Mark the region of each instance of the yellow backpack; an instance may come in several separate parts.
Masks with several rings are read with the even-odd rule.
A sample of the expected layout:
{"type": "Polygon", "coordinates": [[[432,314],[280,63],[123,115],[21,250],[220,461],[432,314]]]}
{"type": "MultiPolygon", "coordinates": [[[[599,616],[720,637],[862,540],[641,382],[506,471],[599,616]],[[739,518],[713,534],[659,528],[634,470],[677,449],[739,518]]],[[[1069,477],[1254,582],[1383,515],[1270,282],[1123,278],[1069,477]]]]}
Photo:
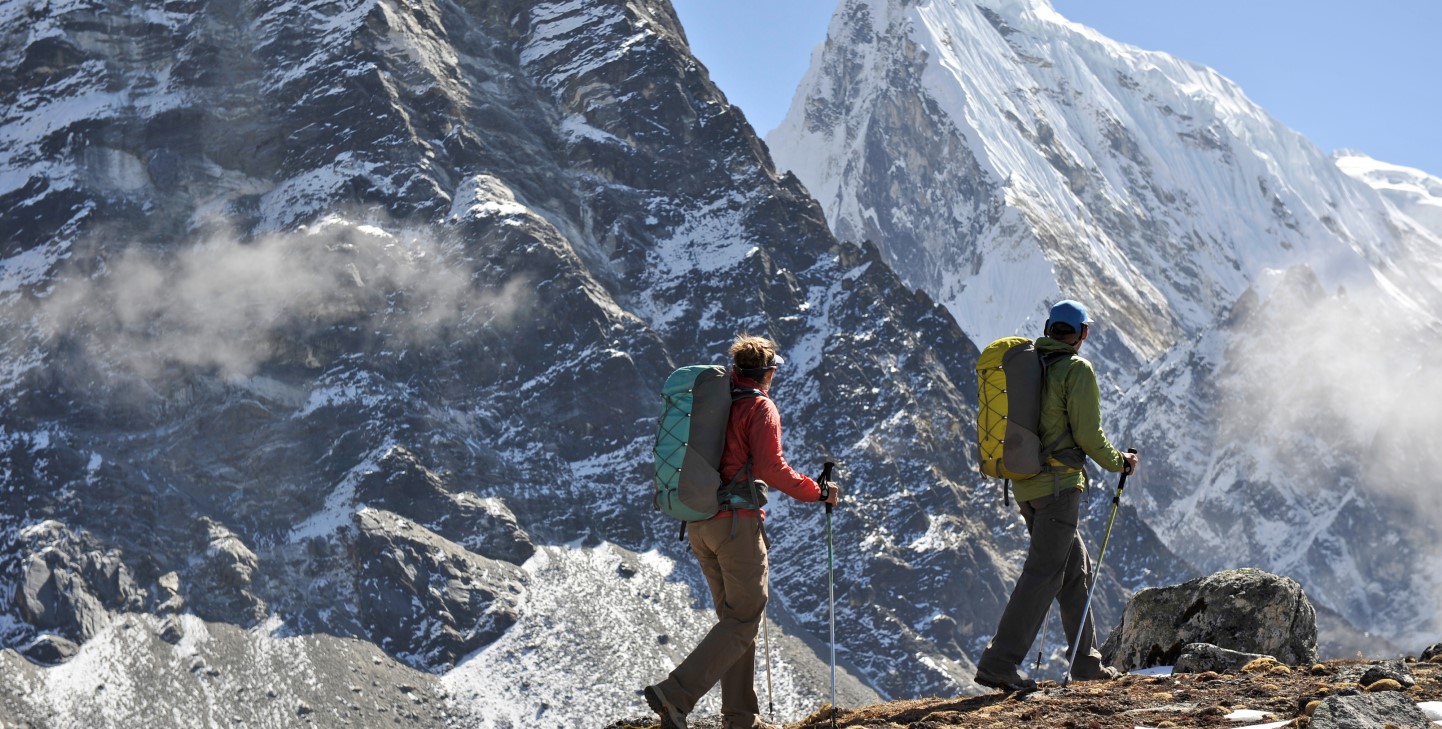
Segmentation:
{"type": "MultiPolygon", "coordinates": [[[[982,352],[976,364],[979,392],[979,409],[977,421],[980,470],[986,475],[1006,480],[1031,478],[1047,470],[1046,464],[1051,455],[1041,442],[1039,432],[1041,399],[1046,367],[1051,363],[1036,350],[1033,340],[1022,337],[1005,337],[992,342],[982,352]]],[[[1003,484],[1004,501],[1009,499],[1003,484]]]]}

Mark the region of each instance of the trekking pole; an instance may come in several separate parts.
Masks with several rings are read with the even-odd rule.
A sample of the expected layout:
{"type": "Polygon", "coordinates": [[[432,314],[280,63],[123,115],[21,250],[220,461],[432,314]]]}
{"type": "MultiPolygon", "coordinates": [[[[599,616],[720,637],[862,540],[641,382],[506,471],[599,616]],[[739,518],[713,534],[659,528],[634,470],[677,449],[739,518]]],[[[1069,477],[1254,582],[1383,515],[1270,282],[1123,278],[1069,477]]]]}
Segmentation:
{"type": "Polygon", "coordinates": [[[1043,652],[1048,635],[1049,622],[1051,613],[1051,606],[1049,603],[1047,616],[1044,619],[1040,643],[1038,643],[1038,650],[1035,667],[1035,670],[1039,672],[1041,668],[1043,652]]]}
{"type": "MultiPolygon", "coordinates": [[[[1123,468],[1116,491],[1113,498],[1110,518],[1102,541],[1091,584],[1088,590],[1087,598],[1071,651],[1072,655],[1069,660],[1066,673],[1060,685],[1064,687],[1069,683],[1072,669],[1080,647],[1081,634],[1085,629],[1085,624],[1096,585],[1099,579],[1101,566],[1118,509],[1120,500],[1127,478],[1131,471],[1130,465],[1125,462],[1123,468]]],[[[1133,448],[1128,448],[1127,453],[1136,454],[1137,450],[1133,448]]]]}
{"type": "MultiPolygon", "coordinates": [[[[835,625],[834,566],[832,526],[832,503],[827,503],[825,507],[826,517],[828,568],[828,591],[830,611],[830,635],[831,727],[835,729],[837,712],[836,685],[836,648],[835,625]]],[[[822,500],[829,498],[829,484],[834,462],[826,461],[823,466],[823,470],[818,482],[821,488],[822,500]]]]}
{"type": "MultiPolygon", "coordinates": [[[[774,706],[774,696],[772,680],[771,660],[769,642],[769,620],[766,613],[763,610],[763,645],[765,656],[765,665],[767,681],[768,707],[768,715],[774,718],[775,711],[774,706]]],[[[768,595],[769,593],[769,569],[767,576],[768,586],[768,595]]]]}

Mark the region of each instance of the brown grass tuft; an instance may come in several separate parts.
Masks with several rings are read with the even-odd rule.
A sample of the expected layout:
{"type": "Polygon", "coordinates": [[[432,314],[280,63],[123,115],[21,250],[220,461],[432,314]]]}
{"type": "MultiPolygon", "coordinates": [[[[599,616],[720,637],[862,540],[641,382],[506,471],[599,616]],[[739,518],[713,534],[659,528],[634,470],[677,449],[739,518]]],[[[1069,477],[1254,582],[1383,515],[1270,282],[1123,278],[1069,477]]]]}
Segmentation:
{"type": "Polygon", "coordinates": [[[1369,692],[1392,691],[1402,691],[1403,687],[1396,679],[1385,678],[1377,681],[1365,687],[1365,691],[1369,692]]]}
{"type": "Polygon", "coordinates": [[[1269,656],[1265,656],[1252,660],[1241,668],[1242,673],[1269,672],[1278,667],[1286,668],[1279,661],[1269,656]]]}
{"type": "Polygon", "coordinates": [[[826,703],[821,706],[814,712],[800,722],[804,726],[818,725],[825,722],[829,726],[830,720],[833,712],[830,704],[826,703]]]}

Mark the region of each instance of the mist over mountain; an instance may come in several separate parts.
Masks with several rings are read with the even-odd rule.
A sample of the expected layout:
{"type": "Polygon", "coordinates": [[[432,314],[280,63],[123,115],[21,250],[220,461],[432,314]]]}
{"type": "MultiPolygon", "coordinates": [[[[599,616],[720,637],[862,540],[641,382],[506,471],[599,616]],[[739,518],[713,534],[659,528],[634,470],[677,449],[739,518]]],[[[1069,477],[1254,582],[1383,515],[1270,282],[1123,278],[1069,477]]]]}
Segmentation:
{"type": "MultiPolygon", "coordinates": [[[[1110,384],[1105,415],[1121,442],[1141,448],[1146,464],[1134,496],[1140,517],[1196,571],[1254,564],[1301,580],[1315,601],[1379,636],[1406,644],[1435,634],[1442,589],[1433,530],[1442,513],[1416,458],[1439,422],[1417,399],[1421,384],[1440,374],[1434,356],[1442,289],[1442,227],[1438,226],[1435,177],[1353,155],[1332,159],[1249,101],[1236,85],[1205,67],[1115,42],[1060,16],[1045,0],[946,2],[848,0],[842,3],[784,122],[767,140],[780,168],[794,171],[825,209],[832,229],[843,239],[872,240],[902,278],[946,307],[979,346],[999,335],[1039,333],[1048,303],[1062,297],[1087,301],[1098,321],[1087,351],[1110,384]]],[[[1323,650],[1340,634],[1324,631],[1323,650]]]]}

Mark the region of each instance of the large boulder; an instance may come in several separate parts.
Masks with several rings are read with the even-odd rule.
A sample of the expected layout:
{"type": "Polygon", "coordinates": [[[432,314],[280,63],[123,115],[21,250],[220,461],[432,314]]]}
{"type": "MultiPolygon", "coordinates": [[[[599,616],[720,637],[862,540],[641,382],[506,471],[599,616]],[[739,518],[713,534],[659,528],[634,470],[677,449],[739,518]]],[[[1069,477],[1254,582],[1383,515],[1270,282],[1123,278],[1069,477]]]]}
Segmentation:
{"type": "Polygon", "coordinates": [[[1142,590],[1128,603],[1121,622],[1102,645],[1103,661],[1126,670],[1175,664],[1189,643],[1206,643],[1233,651],[1271,656],[1286,664],[1296,665],[1315,662],[1317,634],[1314,608],[1296,581],[1254,569],[1240,569],[1220,572],[1175,586],[1142,590]]]}
{"type": "Polygon", "coordinates": [[[1384,691],[1372,693],[1330,696],[1323,700],[1313,714],[1310,725],[1311,729],[1370,729],[1374,727],[1391,727],[1397,729],[1436,729],[1432,723],[1414,701],[1401,692],[1384,691]]]}
{"type": "Polygon", "coordinates": [[[34,663],[50,666],[57,665],[70,659],[79,652],[79,646],[62,636],[46,633],[38,636],[29,643],[19,648],[19,652],[34,663]]]}
{"type": "Polygon", "coordinates": [[[1420,660],[1426,662],[1436,659],[1442,659],[1442,641],[1430,646],[1422,651],[1420,656],[1420,660]]]}
{"type": "Polygon", "coordinates": [[[1356,682],[1365,687],[1371,686],[1379,681],[1386,680],[1395,681],[1402,689],[1410,688],[1416,684],[1415,678],[1404,662],[1399,660],[1390,660],[1368,666],[1356,682]]]}
{"type": "Polygon", "coordinates": [[[1210,671],[1221,673],[1234,673],[1252,661],[1263,656],[1259,654],[1226,649],[1207,643],[1191,643],[1183,647],[1182,652],[1175,662],[1174,673],[1200,673],[1210,671]]]}

